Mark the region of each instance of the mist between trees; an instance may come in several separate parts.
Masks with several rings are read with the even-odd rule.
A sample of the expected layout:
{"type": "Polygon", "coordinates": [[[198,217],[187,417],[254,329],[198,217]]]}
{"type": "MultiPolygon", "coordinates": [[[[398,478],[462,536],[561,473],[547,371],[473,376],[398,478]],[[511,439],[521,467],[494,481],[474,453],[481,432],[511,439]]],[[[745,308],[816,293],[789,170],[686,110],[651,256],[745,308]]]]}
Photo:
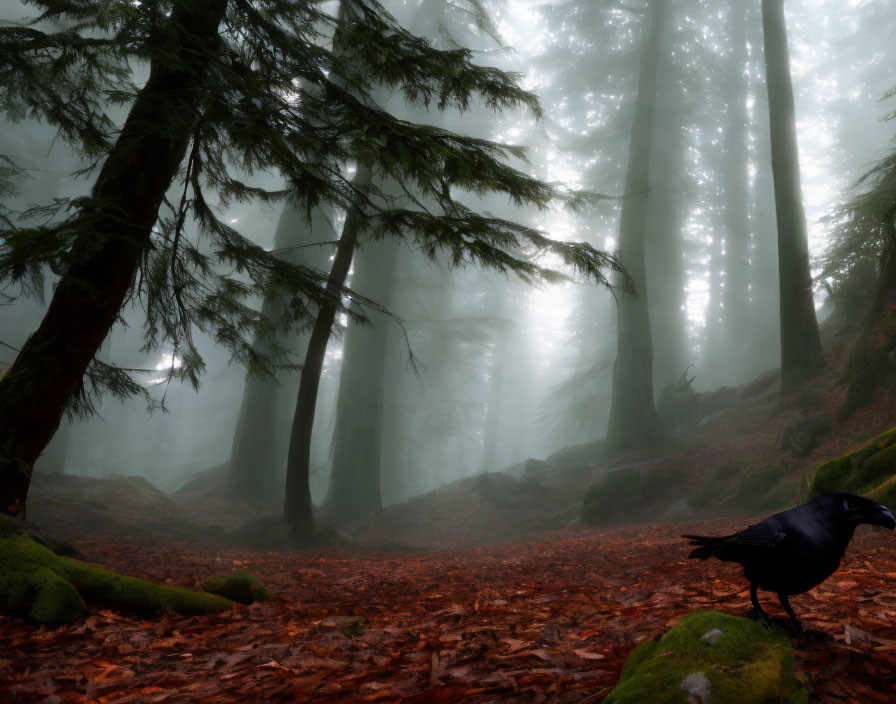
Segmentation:
{"type": "Polygon", "coordinates": [[[111,16],[83,4],[0,5],[4,70],[6,128],[0,135],[4,226],[0,270],[8,283],[0,314],[3,367],[23,348],[37,355],[28,384],[5,376],[4,418],[28,417],[40,436],[24,441],[21,428],[1,435],[5,482],[40,455],[35,471],[88,475],[139,474],[171,492],[202,470],[220,466],[232,497],[282,501],[288,469],[286,517],[324,502],[333,513],[355,518],[480,471],[502,469],[574,444],[607,438],[607,448],[625,450],[663,443],[676,432],[654,405],[666,385],[691,378],[698,391],[746,382],[780,366],[785,391],[796,389],[823,364],[817,324],[854,291],[864,265],[874,274],[884,237],[858,243],[844,233],[857,214],[850,188],[886,151],[893,126],[881,120],[893,105],[877,101],[891,87],[889,2],[795,1],[727,2],[655,0],[639,3],[522,0],[310,3],[301,11],[284,2],[114,3],[111,16]],[[107,280],[95,249],[116,244],[140,243],[114,265],[121,308],[86,279],[107,280]],[[96,359],[82,388],[82,371],[42,391],[47,371],[96,359]],[[158,188],[160,211],[132,200],[150,186],[158,188]],[[47,305],[69,295],[50,330],[47,305]],[[42,12],[49,15],[34,27],[20,22],[42,12]],[[25,342],[44,320],[45,338],[25,342]],[[67,51],[76,57],[70,67],[55,60],[67,51]],[[114,392],[93,395],[92,381],[114,392]]]}

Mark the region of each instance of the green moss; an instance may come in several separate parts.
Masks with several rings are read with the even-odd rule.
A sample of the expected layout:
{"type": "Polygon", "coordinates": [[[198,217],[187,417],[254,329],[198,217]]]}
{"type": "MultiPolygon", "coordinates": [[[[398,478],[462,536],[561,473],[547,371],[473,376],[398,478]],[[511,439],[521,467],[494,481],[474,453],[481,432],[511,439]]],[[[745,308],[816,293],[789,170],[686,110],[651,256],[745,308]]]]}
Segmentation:
{"type": "Polygon", "coordinates": [[[647,505],[662,498],[686,481],[686,472],[678,468],[661,468],[643,473],[630,467],[610,472],[603,480],[591,486],[584,497],[581,516],[584,521],[594,523],[604,522],[620,518],[627,518],[640,511],[647,505]]]}
{"type": "Polygon", "coordinates": [[[659,640],[643,643],[634,650],[624,667],[619,684],[605,699],[605,704],[686,704],[690,701],[701,701],[696,696],[692,700],[685,683],[703,681],[713,704],[804,704],[808,702],[808,693],[795,672],[793,649],[784,632],[776,627],[770,632],[757,622],[717,612],[706,611],[691,613],[659,640]],[[716,639],[704,639],[714,631],[722,631],[716,639]]]}
{"type": "Polygon", "coordinates": [[[166,494],[158,489],[142,476],[125,476],[117,474],[111,474],[105,480],[110,486],[135,495],[159,509],[171,508],[175,505],[174,501],[166,494]]]}
{"type": "Polygon", "coordinates": [[[879,435],[858,449],[824,463],[816,472],[811,485],[810,498],[813,499],[826,492],[849,492],[859,494],[869,494],[878,501],[893,506],[895,497],[891,479],[896,473],[896,427],[879,435]]]}
{"type": "Polygon", "coordinates": [[[741,480],[733,502],[739,507],[753,511],[760,511],[780,507],[792,499],[795,494],[795,488],[781,484],[786,474],[781,466],[776,464],[766,464],[748,471],[741,480]]]}
{"type": "Polygon", "coordinates": [[[256,602],[269,601],[272,597],[271,592],[254,576],[244,572],[226,575],[218,575],[210,578],[203,583],[203,590],[209,593],[219,595],[231,600],[244,604],[249,604],[256,602]]]}
{"type": "Polygon", "coordinates": [[[52,625],[72,622],[83,616],[86,610],[85,601],[142,615],[153,615],[168,610],[184,615],[224,611],[232,607],[232,603],[221,597],[171,586],[154,584],[118,574],[74,559],[58,556],[26,535],[15,533],[7,523],[0,533],[0,612],[25,618],[31,622],[52,625]]]}
{"type": "Polygon", "coordinates": [[[886,310],[873,315],[862,333],[854,342],[849,353],[845,375],[845,379],[849,384],[846,397],[839,411],[840,419],[850,418],[856,410],[867,405],[874,400],[880,388],[885,385],[893,371],[893,360],[896,349],[896,311],[886,310]]]}
{"type": "Polygon", "coordinates": [[[737,493],[739,498],[749,499],[758,496],[765,495],[781,481],[785,475],[784,471],[779,465],[773,464],[767,464],[754,469],[748,472],[741,481],[737,493]]]}

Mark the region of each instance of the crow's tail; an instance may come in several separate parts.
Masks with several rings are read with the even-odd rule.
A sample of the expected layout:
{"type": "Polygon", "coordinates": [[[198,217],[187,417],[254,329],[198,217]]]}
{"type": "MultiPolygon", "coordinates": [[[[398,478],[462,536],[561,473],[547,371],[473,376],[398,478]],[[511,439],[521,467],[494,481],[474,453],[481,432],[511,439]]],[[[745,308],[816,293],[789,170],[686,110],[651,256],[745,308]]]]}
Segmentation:
{"type": "Polygon", "coordinates": [[[734,535],[716,537],[710,536],[688,535],[682,535],[683,538],[690,540],[690,545],[698,547],[689,554],[689,559],[707,559],[715,555],[718,549],[727,544],[734,535]]]}

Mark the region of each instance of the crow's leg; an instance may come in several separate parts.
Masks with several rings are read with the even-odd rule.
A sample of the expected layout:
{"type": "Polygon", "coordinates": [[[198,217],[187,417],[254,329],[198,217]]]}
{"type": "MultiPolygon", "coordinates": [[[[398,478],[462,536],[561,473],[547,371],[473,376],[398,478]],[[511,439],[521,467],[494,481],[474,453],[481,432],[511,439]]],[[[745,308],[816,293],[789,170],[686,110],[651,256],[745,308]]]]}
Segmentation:
{"type": "Polygon", "coordinates": [[[757,593],[757,588],[755,584],[750,583],[750,595],[755,614],[765,627],[767,630],[771,630],[771,628],[768,616],[759,603],[757,593]]]}
{"type": "Polygon", "coordinates": [[[796,627],[800,632],[804,632],[806,630],[804,625],[800,619],[795,614],[789,602],[787,595],[779,592],[778,597],[781,604],[796,627]]]}

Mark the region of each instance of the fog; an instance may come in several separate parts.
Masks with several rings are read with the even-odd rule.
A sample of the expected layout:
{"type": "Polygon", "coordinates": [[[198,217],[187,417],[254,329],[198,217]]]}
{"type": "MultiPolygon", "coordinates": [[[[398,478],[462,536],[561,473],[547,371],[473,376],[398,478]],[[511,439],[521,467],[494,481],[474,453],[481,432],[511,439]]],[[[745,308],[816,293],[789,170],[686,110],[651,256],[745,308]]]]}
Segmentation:
{"type": "MultiPolygon", "coordinates": [[[[382,502],[391,505],[476,473],[506,468],[605,436],[611,408],[618,292],[579,280],[531,283],[474,267],[452,267],[446,255],[429,259],[408,243],[376,241],[360,248],[347,284],[388,309],[360,330],[344,314],[327,350],[314,424],[311,487],[315,503],[327,496],[335,455],[380,453],[382,502]]],[[[653,350],[653,395],[686,372],[698,391],[738,385],[780,365],[778,265],[760,4],[668,1],[660,39],[644,249],[653,350]]],[[[476,61],[521,74],[523,86],[539,95],[546,115],[540,121],[524,109],[497,115],[480,105],[463,114],[410,107],[397,95],[383,93],[383,105],[397,116],[466,134],[526,146],[530,162],[514,165],[547,181],[607,196],[581,212],[521,210],[498,196],[459,195],[470,207],[537,227],[553,239],[588,242],[598,249],[617,251],[621,211],[632,194],[625,191],[646,13],[621,2],[495,0],[484,3],[497,31],[495,37],[474,24],[463,3],[388,1],[384,4],[407,27],[445,49],[453,40],[474,50],[476,61]]],[[[169,374],[181,363],[176,349],[141,350],[144,344],[142,302],[132,300],[98,352],[101,360],[129,369],[163,409],[148,414],[146,398],[98,398],[95,416],[65,421],[36,469],[61,464],[68,475],[142,475],[165,491],[174,491],[198,472],[229,462],[247,382],[245,370],[207,334],[195,338],[206,368],[198,391],[169,374]]],[[[786,6],[803,198],[813,263],[826,249],[848,190],[888,144],[887,106],[877,102],[892,84],[892,1],[790,0],[786,6]]],[[[47,125],[27,119],[2,129],[0,149],[27,169],[30,177],[7,206],[14,210],[89,192],[89,181],[73,175],[81,164],[47,125]]],[[[259,391],[273,418],[262,439],[277,477],[284,475],[299,374],[293,370],[259,391]]],[[[0,306],[0,364],[7,367],[44,314],[48,297],[16,300],[0,306]]],[[[282,208],[247,204],[229,208],[222,218],[267,249],[298,246],[274,242],[282,208]]],[[[286,342],[301,365],[308,334],[296,332],[286,342]]],[[[814,301],[820,320],[829,313],[823,287],[817,286],[814,301]]],[[[310,247],[307,253],[325,270],[332,250],[310,247]]],[[[0,15],[9,20],[29,11],[4,0],[0,15]]],[[[304,241],[330,242],[334,233],[306,232],[304,241]]],[[[253,174],[255,182],[277,186],[277,174],[253,174]]],[[[345,213],[332,212],[328,221],[338,232],[345,213]]],[[[55,279],[48,273],[45,295],[49,296],[55,279]]]]}

